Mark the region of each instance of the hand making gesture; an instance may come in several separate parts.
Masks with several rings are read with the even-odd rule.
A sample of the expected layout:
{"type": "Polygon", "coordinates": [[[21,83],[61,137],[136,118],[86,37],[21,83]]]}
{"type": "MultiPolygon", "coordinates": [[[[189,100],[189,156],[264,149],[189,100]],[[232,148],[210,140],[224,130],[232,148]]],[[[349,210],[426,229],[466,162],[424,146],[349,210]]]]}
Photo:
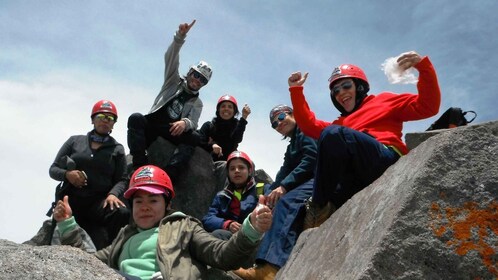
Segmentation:
{"type": "Polygon", "coordinates": [[[289,76],[288,81],[289,86],[302,86],[305,82],[308,76],[308,75],[307,71],[304,75],[304,76],[300,73],[302,72],[294,72],[289,76]]]}
{"type": "Polygon", "coordinates": [[[178,32],[183,35],[186,35],[195,23],[197,21],[194,19],[191,24],[185,23],[179,25],[179,27],[178,32]]]}

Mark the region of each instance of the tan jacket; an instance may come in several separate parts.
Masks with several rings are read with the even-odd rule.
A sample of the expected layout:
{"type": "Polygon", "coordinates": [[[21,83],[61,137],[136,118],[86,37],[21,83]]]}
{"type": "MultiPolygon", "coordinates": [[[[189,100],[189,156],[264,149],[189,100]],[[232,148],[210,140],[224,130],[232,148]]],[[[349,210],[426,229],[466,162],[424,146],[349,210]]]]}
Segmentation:
{"type": "MultiPolygon", "coordinates": [[[[207,265],[224,270],[231,270],[239,268],[244,261],[255,251],[259,242],[253,244],[241,230],[233,236],[230,240],[224,241],[214,237],[203,229],[199,220],[179,212],[170,211],[160,222],[157,246],[157,256],[156,260],[164,279],[202,279],[207,265]]],[[[119,269],[118,259],[124,244],[129,238],[139,232],[134,225],[128,225],[122,229],[111,245],[96,252],[95,256],[112,268],[119,269]]],[[[65,245],[82,246],[81,237],[77,231],[73,230],[63,235],[61,242],[65,245]]]]}

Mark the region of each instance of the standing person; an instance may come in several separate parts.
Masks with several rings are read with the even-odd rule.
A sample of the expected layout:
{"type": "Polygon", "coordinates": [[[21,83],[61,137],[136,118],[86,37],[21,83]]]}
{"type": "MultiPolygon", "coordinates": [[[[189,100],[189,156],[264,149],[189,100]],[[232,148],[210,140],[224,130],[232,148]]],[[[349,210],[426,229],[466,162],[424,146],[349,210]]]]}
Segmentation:
{"type": "Polygon", "coordinates": [[[355,194],[381,176],[386,169],[397,161],[399,157],[408,153],[408,149],[401,139],[402,135],[403,122],[427,118],[437,114],[440,106],[441,95],[434,67],[427,56],[421,57],[417,52],[408,52],[400,55],[397,61],[401,69],[415,68],[419,71],[418,94],[407,93],[399,94],[384,92],[377,95],[367,95],[369,84],[366,76],[362,69],[354,65],[344,64],[334,69],[329,80],[330,97],[335,107],[341,112],[341,116],[333,122],[318,120],[308,106],[303,93],[303,86],[308,74],[303,75],[299,72],[292,73],[288,80],[289,88],[295,116],[298,125],[306,135],[318,139],[318,155],[312,200],[307,210],[304,227],[318,226],[330,216],[335,209],[339,207],[355,194]]]}
{"type": "Polygon", "coordinates": [[[312,195],[314,170],[316,165],[317,145],[315,140],[304,135],[298,127],[293,115],[293,109],[286,105],[276,105],[270,112],[270,122],[273,128],[285,138],[290,138],[284,158],[284,162],[277,174],[275,182],[270,187],[271,191],[266,198],[267,205],[273,209],[273,222],[270,229],[265,235],[256,255],[256,268],[240,269],[233,272],[244,279],[273,279],[279,269],[285,265],[295,244],[302,230],[302,222],[304,206],[307,199],[312,195]]]}
{"type": "Polygon", "coordinates": [[[241,151],[234,151],[229,155],[227,160],[228,178],[229,185],[217,194],[209,208],[208,212],[202,220],[203,226],[207,231],[212,232],[213,236],[227,241],[233,234],[240,230],[242,223],[246,218],[254,209],[257,205],[258,199],[255,180],[252,175],[254,171],[253,163],[247,154],[241,151]]]}
{"type": "Polygon", "coordinates": [[[246,103],[242,109],[242,115],[240,119],[235,118],[239,114],[237,101],[233,96],[227,95],[223,95],[218,100],[216,108],[216,116],[210,121],[205,122],[199,130],[200,140],[200,146],[211,154],[213,161],[226,161],[228,156],[233,152],[237,150],[238,144],[242,141],[247,123],[247,118],[251,112],[250,108],[246,103]]]}
{"type": "Polygon", "coordinates": [[[187,34],[194,24],[195,20],[190,24],[185,23],[180,24],[173,41],[167,50],[164,58],[165,64],[164,83],[148,114],[144,116],[139,113],[132,114],[128,120],[128,144],[133,160],[133,169],[148,163],[146,150],[152,142],[160,136],[175,144],[177,147],[165,169],[174,182],[188,163],[199,140],[195,132],[203,105],[199,95],[199,90],[208,83],[212,75],[212,69],[206,62],[201,61],[196,65],[191,66],[186,76],[181,76],[178,71],[179,67],[179,53],[187,34]]]}
{"type": "Polygon", "coordinates": [[[128,224],[130,213],[122,199],[127,186],[126,162],[124,148],[110,135],[118,116],[116,106],[109,100],[100,100],[92,107],[91,118],[94,129],[85,135],[78,135],[72,136],[63,144],[49,170],[50,177],[58,181],[64,181],[64,194],[69,197],[68,202],[73,210],[75,219],[89,234],[97,249],[108,246],[115,237],[122,226],[128,224]],[[69,157],[75,164],[75,169],[69,168],[64,164],[69,157]]]}
{"type": "MultiPolygon", "coordinates": [[[[240,266],[246,257],[255,251],[263,234],[270,227],[272,219],[271,209],[263,205],[264,197],[260,196],[260,205],[243,222],[239,231],[228,241],[217,239],[203,229],[200,222],[194,218],[168,208],[171,200],[175,194],[172,183],[166,172],[152,164],[137,169],[131,177],[129,188],[124,195],[130,202],[133,220],[130,224],[121,230],[117,237],[110,246],[95,253],[96,257],[125,276],[131,275],[145,279],[205,279],[206,265],[225,270],[233,269],[240,266]]],[[[74,219],[66,197],[57,203],[54,212],[54,218],[57,222],[63,243],[83,247],[82,238],[74,219]]]]}

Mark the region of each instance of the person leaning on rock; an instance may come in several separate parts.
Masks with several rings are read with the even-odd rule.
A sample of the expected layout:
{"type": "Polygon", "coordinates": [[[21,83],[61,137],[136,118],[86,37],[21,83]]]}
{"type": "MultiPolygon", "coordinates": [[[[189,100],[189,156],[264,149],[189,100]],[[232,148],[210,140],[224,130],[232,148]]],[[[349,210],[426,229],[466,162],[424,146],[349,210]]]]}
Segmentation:
{"type": "MultiPolygon", "coordinates": [[[[129,188],[125,193],[125,198],[129,199],[132,212],[132,222],[121,230],[110,246],[95,253],[96,257],[125,276],[131,275],[145,279],[203,279],[206,272],[206,265],[224,270],[238,269],[248,256],[254,253],[263,235],[270,227],[272,220],[272,214],[270,209],[264,205],[264,196],[260,196],[258,205],[244,221],[240,230],[227,241],[221,240],[213,236],[202,228],[200,221],[175,210],[168,209],[171,200],[175,194],[173,185],[167,173],[158,167],[150,164],[137,169],[131,177],[129,188]]],[[[61,243],[79,247],[85,249],[82,237],[74,218],[66,196],[63,200],[59,200],[54,210],[54,218],[57,222],[61,237],[61,243]]]]}
{"type": "Polygon", "coordinates": [[[160,136],[178,146],[168,163],[164,168],[175,182],[188,163],[199,140],[196,130],[198,125],[198,121],[204,105],[199,97],[199,90],[208,83],[212,75],[212,69],[206,62],[201,61],[196,65],[191,66],[186,76],[181,76],[178,71],[179,67],[179,53],[187,34],[196,22],[195,20],[190,24],[184,23],[179,25],[179,28],[174,37],[173,41],[167,50],[164,57],[165,64],[164,83],[148,114],[144,116],[140,113],[133,113],[128,120],[128,146],[132,156],[133,170],[148,163],[146,151],[150,144],[160,136]]]}
{"type": "Polygon", "coordinates": [[[58,181],[64,181],[64,194],[68,196],[68,201],[72,208],[76,219],[83,229],[87,231],[97,249],[103,248],[109,245],[121,228],[128,223],[130,213],[123,201],[123,195],[127,187],[126,161],[124,147],[110,135],[118,117],[117,109],[113,102],[106,100],[100,100],[92,107],[91,118],[94,129],[85,135],[71,136],[62,146],[56,156],[49,170],[50,177],[58,181]],[[69,158],[76,164],[74,170],[62,163],[69,158]]]}
{"type": "Polygon", "coordinates": [[[335,209],[339,207],[355,194],[381,176],[385,170],[402,156],[408,153],[408,149],[401,139],[403,123],[407,121],[424,119],[436,115],[440,109],[441,95],[434,67],[427,56],[421,57],[417,52],[408,52],[400,55],[397,61],[401,69],[415,68],[419,71],[418,94],[405,93],[399,94],[384,92],[377,95],[368,95],[369,85],[366,75],[360,67],[350,64],[344,64],[334,69],[329,80],[330,99],[342,115],[333,122],[318,120],[308,106],[303,93],[303,89],[308,73],[295,72],[290,75],[288,82],[295,118],[299,127],[306,135],[319,140],[317,162],[312,199],[308,205],[305,220],[305,227],[318,226],[330,216],[335,209]]]}

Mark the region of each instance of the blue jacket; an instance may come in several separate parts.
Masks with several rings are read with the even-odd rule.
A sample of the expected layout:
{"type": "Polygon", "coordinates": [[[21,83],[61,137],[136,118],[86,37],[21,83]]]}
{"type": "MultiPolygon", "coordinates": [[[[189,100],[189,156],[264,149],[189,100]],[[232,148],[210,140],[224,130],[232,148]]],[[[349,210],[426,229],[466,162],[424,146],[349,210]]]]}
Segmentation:
{"type": "Polygon", "coordinates": [[[272,190],[282,185],[286,190],[288,192],[313,178],[316,165],[317,148],[317,144],[314,139],[304,135],[298,127],[296,126],[285,154],[284,158],[284,162],[277,174],[275,181],[270,188],[272,190]]]}
{"type": "Polygon", "coordinates": [[[257,206],[258,200],[255,180],[252,178],[246,189],[242,194],[240,205],[240,215],[230,212],[230,206],[233,199],[237,199],[233,193],[233,185],[231,184],[221,191],[217,193],[207,213],[202,220],[203,225],[206,230],[210,232],[219,229],[225,229],[224,226],[225,222],[231,221],[235,221],[242,224],[244,220],[254,209],[257,206]]]}

